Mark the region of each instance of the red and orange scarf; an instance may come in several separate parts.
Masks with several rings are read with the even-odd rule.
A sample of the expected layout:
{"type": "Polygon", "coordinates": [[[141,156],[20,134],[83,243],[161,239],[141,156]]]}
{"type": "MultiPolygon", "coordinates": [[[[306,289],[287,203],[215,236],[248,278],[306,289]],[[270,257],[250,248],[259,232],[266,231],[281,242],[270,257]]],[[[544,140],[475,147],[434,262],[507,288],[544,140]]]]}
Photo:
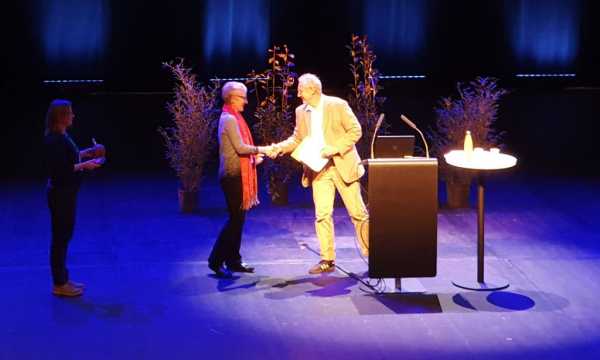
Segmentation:
{"type": "MultiPolygon", "coordinates": [[[[240,160],[241,176],[243,192],[242,210],[248,210],[252,207],[259,204],[257,186],[257,176],[255,155],[250,154],[248,155],[239,155],[240,160]]],[[[254,146],[253,139],[249,128],[241,113],[237,112],[230,105],[224,105],[222,110],[234,116],[236,120],[241,136],[243,142],[248,145],[254,146]]]]}

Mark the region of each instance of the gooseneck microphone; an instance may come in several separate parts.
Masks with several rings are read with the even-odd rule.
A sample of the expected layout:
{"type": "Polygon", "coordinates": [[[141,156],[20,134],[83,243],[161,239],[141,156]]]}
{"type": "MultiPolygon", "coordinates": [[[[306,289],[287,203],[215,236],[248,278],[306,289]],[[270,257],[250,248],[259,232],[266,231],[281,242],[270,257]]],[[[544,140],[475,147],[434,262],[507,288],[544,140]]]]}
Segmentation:
{"type": "Polygon", "coordinates": [[[371,154],[370,158],[373,159],[374,159],[374,144],[376,137],[378,131],[384,119],[385,115],[384,113],[381,113],[377,121],[374,132],[372,138],[370,150],[370,154],[371,154]]]}
{"type": "Polygon", "coordinates": [[[418,129],[416,125],[404,115],[402,113],[401,118],[409,127],[410,127],[417,131],[420,135],[425,146],[426,153],[426,157],[429,158],[429,154],[428,145],[422,132],[418,129]]]}

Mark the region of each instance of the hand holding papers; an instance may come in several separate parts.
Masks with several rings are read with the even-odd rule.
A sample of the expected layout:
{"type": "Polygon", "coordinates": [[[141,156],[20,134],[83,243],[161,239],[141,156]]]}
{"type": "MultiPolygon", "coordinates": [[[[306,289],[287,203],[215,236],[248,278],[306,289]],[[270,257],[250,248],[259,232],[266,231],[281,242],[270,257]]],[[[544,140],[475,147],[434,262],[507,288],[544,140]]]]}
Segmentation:
{"type": "Polygon", "coordinates": [[[331,158],[331,157],[339,152],[337,148],[333,146],[329,145],[325,145],[322,149],[321,152],[321,156],[325,158],[331,158]]]}
{"type": "Polygon", "coordinates": [[[329,160],[328,158],[324,158],[321,154],[322,149],[320,145],[315,142],[311,137],[305,137],[302,142],[298,145],[291,155],[295,159],[300,162],[312,169],[313,171],[318,172],[326,165],[329,160]]]}

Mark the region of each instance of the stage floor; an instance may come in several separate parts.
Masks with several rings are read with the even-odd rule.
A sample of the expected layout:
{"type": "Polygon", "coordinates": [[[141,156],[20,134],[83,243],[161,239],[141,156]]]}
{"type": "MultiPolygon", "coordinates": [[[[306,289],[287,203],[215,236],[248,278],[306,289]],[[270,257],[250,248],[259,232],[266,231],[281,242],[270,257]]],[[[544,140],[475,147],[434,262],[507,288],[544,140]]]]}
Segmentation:
{"type": "MultiPolygon", "coordinates": [[[[207,178],[202,186],[200,211],[186,216],[178,212],[175,180],[165,175],[91,176],[81,188],[77,224],[69,259],[71,277],[88,285],[84,296],[75,300],[52,297],[48,265],[49,219],[43,181],[3,181],[0,190],[0,289],[0,359],[201,359],[213,357],[224,359],[460,359],[491,358],[600,359],[600,314],[597,310],[600,293],[600,181],[587,179],[510,176],[489,179],[486,194],[486,268],[488,274],[505,278],[511,286],[503,291],[489,293],[466,291],[453,286],[452,280],[475,279],[476,221],[475,210],[440,210],[438,234],[438,275],[434,278],[406,279],[403,284],[408,293],[375,295],[357,280],[340,271],[324,276],[307,275],[307,269],[319,259],[312,251],[318,248],[313,226],[313,209],[310,192],[293,185],[288,206],[274,207],[263,194],[263,203],[248,214],[242,249],[245,261],[257,267],[256,274],[242,275],[229,281],[212,278],[205,259],[225,219],[224,200],[215,179],[207,178]],[[306,241],[308,249],[299,246],[306,241]]],[[[335,212],[338,264],[346,271],[364,278],[367,266],[356,250],[352,225],[343,206],[335,212]]]]}

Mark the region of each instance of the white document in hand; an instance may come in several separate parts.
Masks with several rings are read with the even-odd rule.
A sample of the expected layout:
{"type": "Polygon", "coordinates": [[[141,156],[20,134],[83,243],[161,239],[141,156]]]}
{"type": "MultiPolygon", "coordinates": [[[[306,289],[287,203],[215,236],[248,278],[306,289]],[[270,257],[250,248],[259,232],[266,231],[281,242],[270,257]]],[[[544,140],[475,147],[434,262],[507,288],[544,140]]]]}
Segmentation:
{"type": "Polygon", "coordinates": [[[329,160],[329,159],[321,157],[321,153],[322,147],[315,142],[313,138],[308,136],[304,138],[302,142],[298,146],[292,153],[291,157],[304,164],[316,172],[322,170],[329,160]]]}

